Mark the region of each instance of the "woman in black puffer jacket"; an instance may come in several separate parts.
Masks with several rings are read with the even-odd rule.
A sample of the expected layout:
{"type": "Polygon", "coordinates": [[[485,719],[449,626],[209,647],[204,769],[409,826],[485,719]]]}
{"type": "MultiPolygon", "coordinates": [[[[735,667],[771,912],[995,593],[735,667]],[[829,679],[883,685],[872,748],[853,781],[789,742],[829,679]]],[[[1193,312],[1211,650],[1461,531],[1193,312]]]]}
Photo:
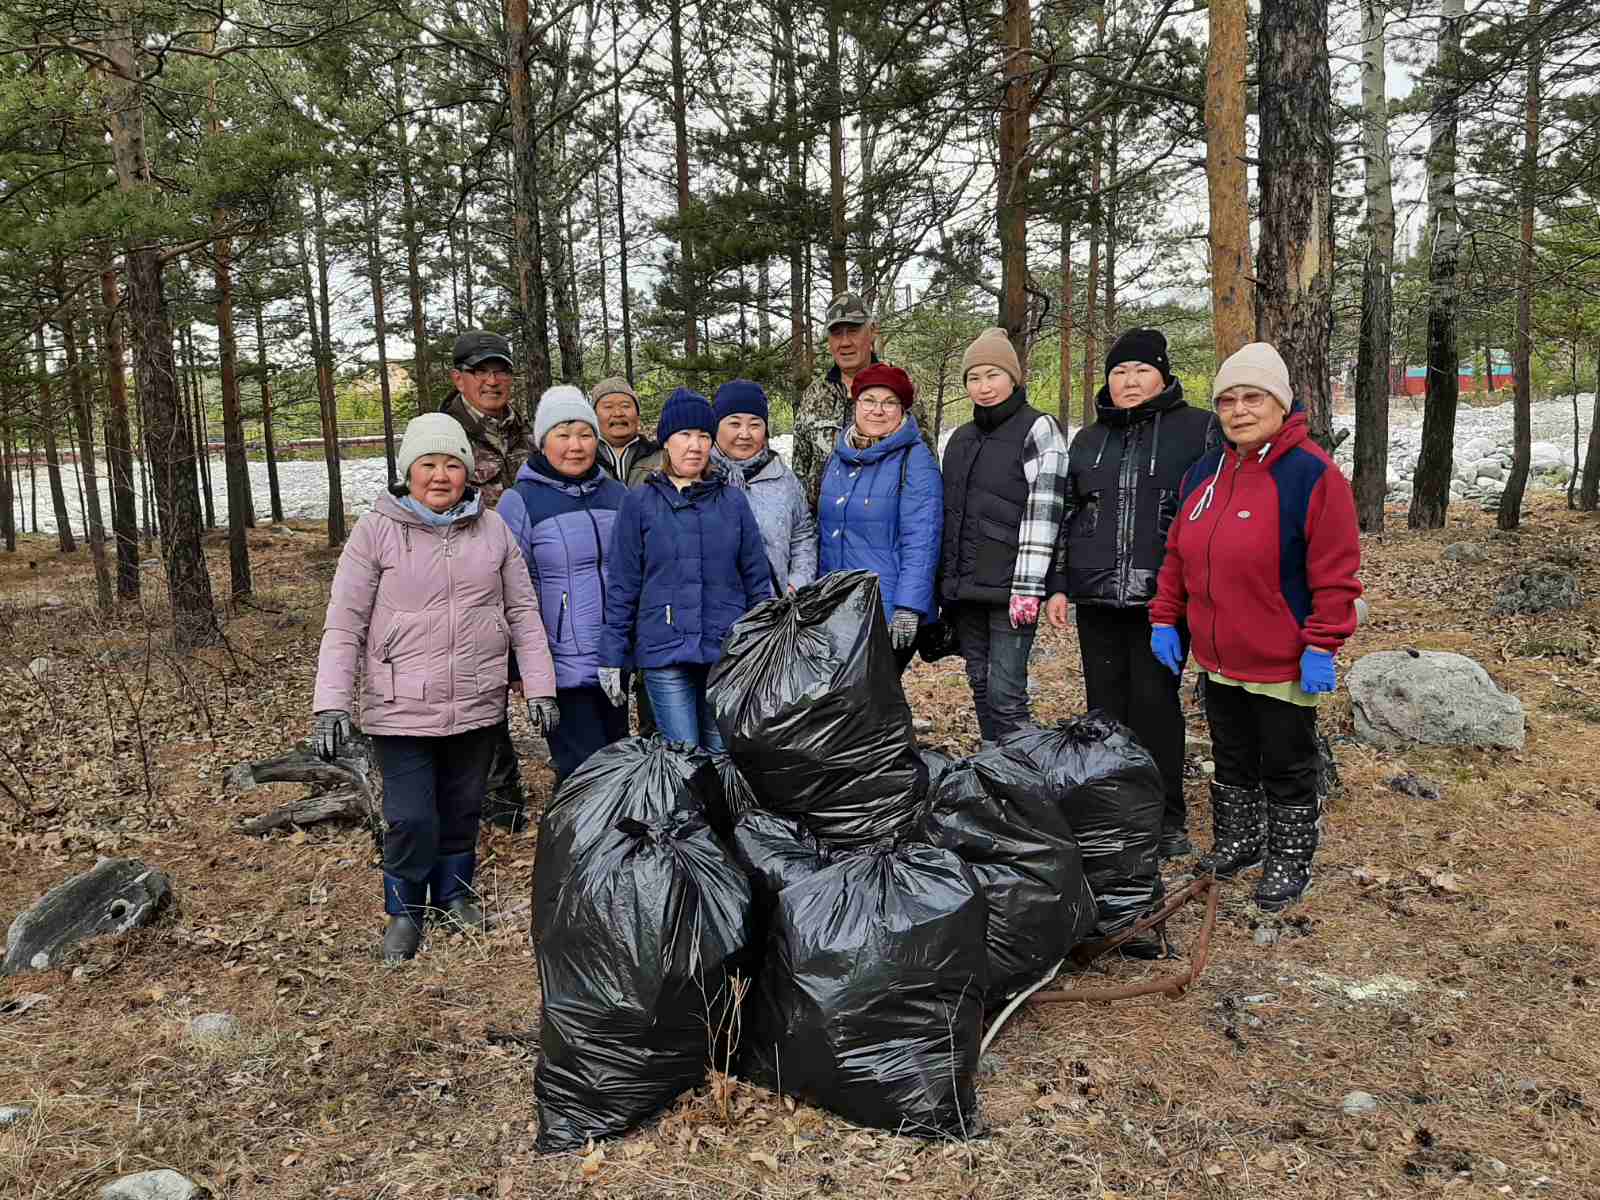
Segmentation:
{"type": "MultiPolygon", "coordinates": [[[[1178,678],[1151,655],[1149,611],[1185,471],[1218,439],[1213,414],[1186,405],[1181,384],[1171,373],[1166,339],[1158,329],[1132,329],[1117,339],[1106,356],[1106,384],[1096,396],[1097,422],[1079,431],[1070,446],[1066,506],[1048,584],[1047,616],[1057,628],[1068,624],[1068,603],[1075,605],[1088,704],[1128,726],[1154,757],[1167,787],[1161,854],[1165,859],[1191,854],[1182,784],[1184,729],[1178,678]]],[[[1179,629],[1187,653],[1187,629],[1179,629]]]]}

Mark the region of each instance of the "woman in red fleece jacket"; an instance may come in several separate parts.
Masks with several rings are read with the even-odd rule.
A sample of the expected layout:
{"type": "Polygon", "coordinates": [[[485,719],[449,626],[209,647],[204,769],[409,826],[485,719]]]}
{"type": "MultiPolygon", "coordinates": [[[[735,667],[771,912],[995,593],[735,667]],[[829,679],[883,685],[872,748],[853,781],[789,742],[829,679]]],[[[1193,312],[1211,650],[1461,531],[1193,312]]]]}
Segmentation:
{"type": "Polygon", "coordinates": [[[1358,526],[1351,488],[1327,454],[1309,439],[1306,415],[1295,409],[1287,367],[1272,345],[1252,342],[1222,363],[1214,382],[1215,406],[1229,445],[1200,459],[1185,475],[1151,611],[1153,654],[1176,673],[1183,668],[1176,623],[1187,618],[1195,659],[1207,675],[1206,706],[1217,770],[1212,787],[1214,844],[1197,869],[1228,879],[1266,859],[1254,901],[1265,910],[1285,909],[1308,890],[1318,833],[1316,708],[1319,695],[1335,689],[1334,655],[1356,626],[1355,600],[1361,594],[1358,526]]]}

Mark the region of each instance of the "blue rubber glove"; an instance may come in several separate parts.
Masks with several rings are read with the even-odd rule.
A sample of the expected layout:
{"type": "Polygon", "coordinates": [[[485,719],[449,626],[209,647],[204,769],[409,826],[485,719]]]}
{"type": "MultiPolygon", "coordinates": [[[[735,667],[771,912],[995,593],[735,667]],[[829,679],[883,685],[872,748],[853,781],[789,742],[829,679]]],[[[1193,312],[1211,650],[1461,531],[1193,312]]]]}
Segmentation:
{"type": "Polygon", "coordinates": [[[1330,693],[1336,689],[1336,675],[1333,656],[1326,652],[1309,646],[1302,654],[1300,666],[1301,673],[1300,684],[1303,691],[1309,694],[1330,693]]]}
{"type": "Polygon", "coordinates": [[[1151,643],[1151,651],[1159,661],[1176,675],[1181,676],[1184,656],[1179,635],[1174,627],[1157,626],[1152,628],[1151,643]]]}

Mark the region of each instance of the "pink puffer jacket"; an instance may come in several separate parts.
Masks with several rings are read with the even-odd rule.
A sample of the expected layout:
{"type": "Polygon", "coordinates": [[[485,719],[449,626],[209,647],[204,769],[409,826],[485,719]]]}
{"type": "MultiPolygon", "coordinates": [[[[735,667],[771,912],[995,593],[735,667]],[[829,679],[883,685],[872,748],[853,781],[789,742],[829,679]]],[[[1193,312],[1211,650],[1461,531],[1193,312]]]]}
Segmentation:
{"type": "Polygon", "coordinates": [[[530,697],[555,695],[554,670],[527,565],[506,524],[490,509],[442,528],[431,526],[386,492],[356,525],[342,553],[331,592],[318,662],[313,711],[352,711],[358,663],[364,677],[359,719],[365,733],[406,736],[444,736],[495,724],[506,718],[509,651],[514,644],[525,693],[530,697]]]}

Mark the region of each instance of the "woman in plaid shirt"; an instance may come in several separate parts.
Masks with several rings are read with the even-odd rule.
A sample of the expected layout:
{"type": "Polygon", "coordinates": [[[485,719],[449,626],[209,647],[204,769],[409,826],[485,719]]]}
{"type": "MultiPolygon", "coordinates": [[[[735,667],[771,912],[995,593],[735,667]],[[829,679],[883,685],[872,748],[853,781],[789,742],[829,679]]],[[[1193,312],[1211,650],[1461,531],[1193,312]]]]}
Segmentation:
{"type": "Polygon", "coordinates": [[[956,430],[946,449],[943,463],[945,512],[939,591],[945,618],[955,624],[973,693],[982,738],[989,744],[1031,724],[1027,693],[1027,667],[1064,506],[1068,444],[1056,419],[1028,405],[1019,360],[1004,329],[990,328],[980,335],[963,354],[963,380],[974,406],[974,420],[956,430]]]}

